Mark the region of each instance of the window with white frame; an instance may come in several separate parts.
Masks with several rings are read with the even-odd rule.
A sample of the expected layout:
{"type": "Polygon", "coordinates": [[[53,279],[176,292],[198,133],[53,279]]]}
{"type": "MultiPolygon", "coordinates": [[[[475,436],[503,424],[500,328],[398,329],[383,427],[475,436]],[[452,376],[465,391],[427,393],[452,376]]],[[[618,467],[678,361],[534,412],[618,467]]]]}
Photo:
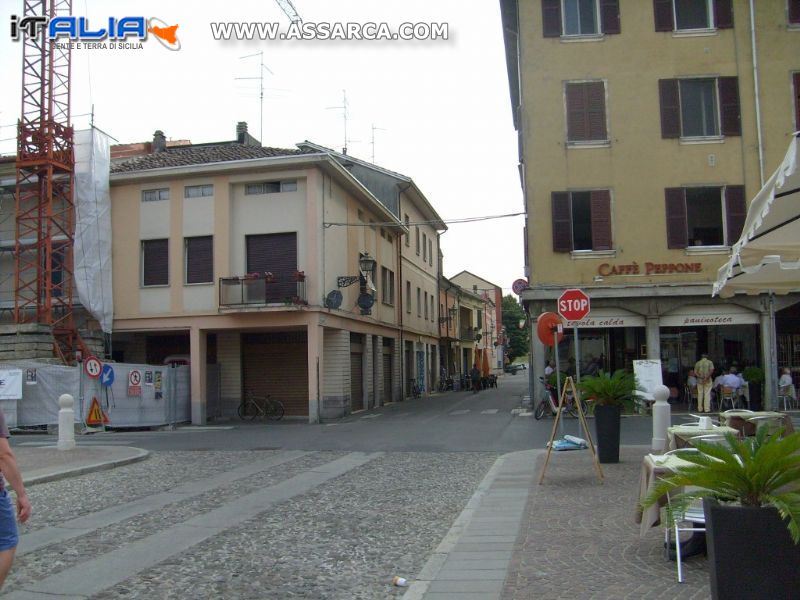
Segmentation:
{"type": "Polygon", "coordinates": [[[201,185],[185,186],[184,190],[185,192],[183,197],[187,198],[210,197],[213,196],[213,185],[209,184],[201,185]]]}
{"type": "Polygon", "coordinates": [[[662,138],[716,138],[720,136],[741,136],[741,115],[737,77],[723,77],[713,78],[697,77],[695,78],[669,79],[659,80],[659,90],[662,134],[662,138]]]}
{"type": "Polygon", "coordinates": [[[384,304],[393,305],[395,292],[394,273],[389,269],[385,267],[381,267],[381,281],[382,301],[384,304]]]}
{"type": "Polygon", "coordinates": [[[142,202],[152,202],[156,201],[169,200],[169,188],[163,188],[159,189],[143,190],[142,193],[142,202]]]}

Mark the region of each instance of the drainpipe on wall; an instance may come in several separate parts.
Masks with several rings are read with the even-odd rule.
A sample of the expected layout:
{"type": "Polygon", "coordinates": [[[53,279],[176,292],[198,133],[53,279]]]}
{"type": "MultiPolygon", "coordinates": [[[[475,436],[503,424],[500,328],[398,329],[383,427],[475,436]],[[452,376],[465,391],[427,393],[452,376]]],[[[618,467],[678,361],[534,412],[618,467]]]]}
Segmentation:
{"type": "MultiPolygon", "coordinates": [[[[399,326],[400,380],[401,387],[400,400],[405,400],[405,359],[403,309],[403,294],[405,289],[403,277],[402,254],[402,248],[404,244],[404,240],[398,239],[397,251],[398,261],[398,269],[399,295],[400,301],[398,302],[399,310],[398,322],[399,326]]],[[[402,221],[402,193],[408,189],[411,184],[409,183],[403,188],[398,190],[398,219],[402,221]]],[[[410,236],[410,233],[405,234],[410,236]]]]}
{"type": "Polygon", "coordinates": [[[753,70],[755,110],[757,134],[757,138],[759,165],[760,188],[764,186],[764,157],[762,137],[762,129],[760,105],[759,78],[756,38],[754,0],[749,0],[750,22],[751,44],[753,70]]]}

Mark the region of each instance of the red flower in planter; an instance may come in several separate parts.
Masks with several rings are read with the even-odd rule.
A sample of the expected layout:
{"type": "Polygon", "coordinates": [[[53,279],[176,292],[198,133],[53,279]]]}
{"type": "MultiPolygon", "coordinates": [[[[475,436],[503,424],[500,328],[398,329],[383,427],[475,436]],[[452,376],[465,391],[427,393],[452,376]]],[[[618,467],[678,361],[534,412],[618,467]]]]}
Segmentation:
{"type": "Polygon", "coordinates": [[[301,282],[305,281],[305,275],[304,271],[295,271],[294,274],[294,280],[297,282],[301,282]]]}

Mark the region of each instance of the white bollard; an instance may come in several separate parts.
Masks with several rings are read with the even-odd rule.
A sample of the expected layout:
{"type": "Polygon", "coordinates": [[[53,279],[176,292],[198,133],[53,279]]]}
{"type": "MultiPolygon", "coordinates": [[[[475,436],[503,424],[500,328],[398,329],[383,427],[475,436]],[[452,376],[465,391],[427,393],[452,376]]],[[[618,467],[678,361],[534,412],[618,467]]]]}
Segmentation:
{"type": "Polygon", "coordinates": [[[75,440],[74,419],[74,400],[72,396],[68,394],[62,394],[58,400],[60,408],[59,412],[58,431],[58,441],[57,446],[58,450],[70,450],[75,448],[76,444],[75,440]]]}
{"type": "Polygon", "coordinates": [[[653,434],[651,447],[654,452],[663,453],[667,444],[667,430],[671,423],[671,407],[667,401],[671,392],[668,387],[664,385],[660,385],[655,387],[652,393],[655,400],[652,410],[653,416],[653,434]]]}

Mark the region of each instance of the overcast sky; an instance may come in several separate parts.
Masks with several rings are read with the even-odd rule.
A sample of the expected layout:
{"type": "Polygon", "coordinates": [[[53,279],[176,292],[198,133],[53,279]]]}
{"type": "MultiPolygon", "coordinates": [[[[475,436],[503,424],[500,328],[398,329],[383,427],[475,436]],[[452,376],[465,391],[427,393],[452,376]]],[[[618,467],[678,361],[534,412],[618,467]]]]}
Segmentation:
{"type": "MultiPolygon", "coordinates": [[[[94,105],[95,124],[122,143],[150,140],[155,129],[162,129],[169,139],[189,139],[196,143],[233,139],[237,121],[248,121],[250,134],[259,137],[259,81],[235,79],[259,75],[259,58],[239,58],[263,50],[267,67],[263,115],[264,145],[288,147],[307,139],[341,151],[344,139],[341,109],[343,89],[347,91],[349,154],[371,161],[373,124],[375,128],[375,163],[413,178],[443,219],[486,216],[524,211],[517,170],[516,137],[512,126],[498,0],[292,0],[305,22],[386,22],[394,28],[405,22],[448,22],[449,41],[214,41],[209,23],[224,21],[265,21],[288,27],[288,20],[274,1],[190,2],[171,0],[73,0],[73,15],[88,16],[92,28],[113,16],[157,17],[169,25],[178,24],[179,51],[168,51],[152,38],[139,50],[75,50],[72,62],[72,114],[83,115],[94,105]]],[[[517,217],[454,225],[443,235],[444,273],[450,277],[465,268],[497,284],[508,294],[513,281],[523,276],[523,218],[517,217]]],[[[0,127],[0,154],[14,154],[14,124],[20,113],[21,43],[9,41],[10,14],[21,14],[22,0],[0,1],[0,127]]],[[[88,127],[88,115],[73,118],[76,128],[88,127]]]]}

